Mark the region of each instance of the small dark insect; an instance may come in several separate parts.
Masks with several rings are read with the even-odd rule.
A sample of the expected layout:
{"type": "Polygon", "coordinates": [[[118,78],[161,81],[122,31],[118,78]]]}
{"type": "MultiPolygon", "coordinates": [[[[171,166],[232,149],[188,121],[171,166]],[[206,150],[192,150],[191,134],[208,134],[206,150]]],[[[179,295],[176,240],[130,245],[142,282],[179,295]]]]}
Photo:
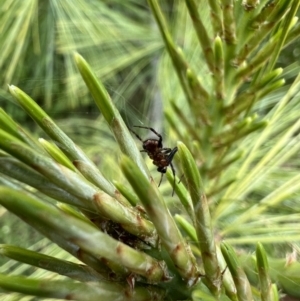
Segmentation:
{"type": "Polygon", "coordinates": [[[174,195],[175,183],[175,170],[172,161],[175,154],[178,150],[177,146],[172,149],[163,147],[163,141],[162,136],[158,133],[151,127],[137,126],[133,126],[135,127],[147,129],[153,132],[159,139],[150,139],[142,140],[140,136],[136,133],[134,131],[130,130],[143,144],[143,150],[140,151],[148,154],[149,158],[153,160],[153,164],[157,166],[157,171],[161,173],[161,178],[158,187],[159,187],[162,181],[163,175],[165,174],[169,165],[171,167],[174,178],[174,182],[173,187],[172,196],[174,195]]]}

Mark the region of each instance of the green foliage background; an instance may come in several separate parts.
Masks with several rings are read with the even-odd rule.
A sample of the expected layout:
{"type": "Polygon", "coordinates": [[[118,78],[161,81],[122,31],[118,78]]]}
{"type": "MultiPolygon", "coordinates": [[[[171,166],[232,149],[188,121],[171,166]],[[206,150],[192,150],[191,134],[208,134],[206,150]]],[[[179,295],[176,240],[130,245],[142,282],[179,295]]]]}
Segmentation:
{"type": "MultiPolygon", "coordinates": [[[[117,169],[118,156],[115,143],[102,118],[94,115],[95,107],[91,102],[91,98],[73,62],[73,54],[76,50],[87,59],[98,77],[102,80],[128,125],[141,124],[153,126],[164,135],[167,145],[175,145],[175,140],[182,140],[192,152],[200,171],[209,202],[214,230],[220,238],[242,250],[251,252],[258,241],[263,242],[269,256],[284,257],[287,252],[298,252],[299,231],[299,141],[299,97],[289,98],[289,91],[299,71],[297,38],[299,34],[299,23],[294,26],[280,57],[273,50],[270,64],[263,66],[240,86],[238,92],[245,97],[256,93],[254,89],[259,90],[259,83],[272,68],[281,67],[283,71],[275,85],[259,97],[259,102],[250,104],[245,114],[235,115],[233,127],[218,121],[218,115],[214,120],[216,127],[214,134],[205,130],[205,125],[199,121],[186,97],[172,64],[172,57],[164,49],[164,45],[145,1],[78,1],[76,6],[63,1],[3,1],[0,17],[3,21],[0,66],[5,70],[2,74],[1,105],[22,123],[26,118],[8,93],[6,85],[12,83],[28,93],[52,116],[67,117],[59,122],[64,131],[72,137],[98,165],[109,180],[125,181],[117,169]],[[211,149],[211,145],[219,146],[225,136],[222,127],[230,132],[234,126],[244,126],[246,121],[249,131],[239,139],[234,135],[229,137],[231,142],[226,150],[226,158],[211,149]],[[82,115],[83,111],[89,114],[86,120],[82,115]],[[265,128],[267,120],[270,124],[265,128]],[[286,82],[279,82],[284,78],[286,82]]],[[[189,65],[200,79],[201,85],[209,91],[216,89],[190,17],[184,1],[162,1],[161,6],[166,17],[170,35],[176,46],[180,46],[189,65]]],[[[11,243],[10,239],[19,239],[19,235],[8,237],[7,233],[18,233],[19,222],[2,217],[1,221],[5,224],[2,228],[3,242],[11,243]]],[[[165,181],[161,189],[172,212],[182,212],[181,205],[170,196],[171,186],[165,181]]],[[[206,2],[199,9],[202,21],[210,33],[214,30],[209,17],[209,7],[206,2]]],[[[29,236],[23,235],[25,241],[15,243],[26,247],[34,242],[32,231],[29,236]]],[[[243,1],[235,1],[235,16],[242,16],[243,1]]],[[[253,53],[252,58],[263,50],[268,41],[268,36],[253,53]]],[[[224,101],[228,107],[235,101],[229,97],[224,101]]],[[[274,32],[285,25],[283,21],[274,28],[274,32]]],[[[149,165],[157,183],[158,178],[153,167],[149,165]]],[[[296,96],[298,80],[294,83],[296,96]]],[[[175,158],[175,164],[179,167],[179,161],[175,158]]],[[[237,28],[237,33],[242,30],[243,26],[237,28]]],[[[54,247],[44,242],[49,249],[54,247]]],[[[172,184],[172,178],[168,173],[168,178],[172,184]]],[[[261,1],[260,6],[268,2],[261,1]]]]}

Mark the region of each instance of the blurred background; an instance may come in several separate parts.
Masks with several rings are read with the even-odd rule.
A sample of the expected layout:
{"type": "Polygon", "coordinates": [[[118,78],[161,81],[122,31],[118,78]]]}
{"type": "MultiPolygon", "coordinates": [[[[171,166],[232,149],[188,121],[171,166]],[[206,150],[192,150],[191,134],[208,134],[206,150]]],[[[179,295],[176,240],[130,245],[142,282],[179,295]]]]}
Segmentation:
{"type": "MultiPolygon", "coordinates": [[[[104,84],[128,126],[137,125],[150,125],[163,134],[168,133],[164,140],[170,145],[175,143],[175,136],[167,122],[168,116],[172,112],[170,101],[175,100],[178,107],[188,116],[188,107],[169,58],[165,53],[163,42],[148,7],[146,0],[78,0],[74,1],[54,0],[2,0],[0,4],[0,69],[0,106],[24,127],[29,128],[38,137],[43,135],[30,119],[15,103],[8,91],[7,84],[14,84],[31,96],[92,159],[107,176],[116,179],[113,167],[116,159],[116,152],[109,151],[117,147],[73,62],[73,54],[76,50],[86,59],[104,84]]],[[[208,71],[205,64],[201,64],[202,54],[183,1],[161,0],[161,5],[168,19],[172,35],[177,43],[184,51],[189,62],[196,67],[205,87],[211,85],[208,71]]],[[[30,227],[0,207],[0,242],[36,249],[49,248],[46,254],[59,251],[30,227]]],[[[279,60],[280,67],[285,68],[284,76],[289,84],[299,71],[300,46],[298,41],[285,48],[279,60]]],[[[17,262],[2,266],[2,271],[15,268],[17,262]]],[[[269,97],[261,112],[272,106],[272,97],[269,97]]],[[[0,265],[7,261],[4,257],[0,257],[0,265]]],[[[208,18],[205,6],[201,13],[208,18]]],[[[24,274],[31,272],[25,269],[23,264],[24,274]]]]}

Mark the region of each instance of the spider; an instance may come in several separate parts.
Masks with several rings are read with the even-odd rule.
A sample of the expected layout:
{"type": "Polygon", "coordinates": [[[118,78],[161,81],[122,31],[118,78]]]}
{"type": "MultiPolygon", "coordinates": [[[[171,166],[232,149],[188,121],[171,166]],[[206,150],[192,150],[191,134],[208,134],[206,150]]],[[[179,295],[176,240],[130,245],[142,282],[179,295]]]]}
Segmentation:
{"type": "Polygon", "coordinates": [[[172,161],[175,154],[178,150],[177,146],[172,149],[163,147],[163,142],[162,136],[158,133],[151,127],[137,126],[133,126],[135,127],[147,129],[153,132],[159,139],[150,139],[142,140],[140,136],[136,133],[130,129],[130,130],[143,144],[143,150],[140,151],[148,154],[149,158],[153,160],[153,164],[157,166],[157,171],[161,173],[161,178],[158,187],[159,187],[162,181],[163,175],[165,174],[169,165],[171,167],[174,179],[173,189],[172,196],[174,195],[175,183],[175,170],[172,161]]]}

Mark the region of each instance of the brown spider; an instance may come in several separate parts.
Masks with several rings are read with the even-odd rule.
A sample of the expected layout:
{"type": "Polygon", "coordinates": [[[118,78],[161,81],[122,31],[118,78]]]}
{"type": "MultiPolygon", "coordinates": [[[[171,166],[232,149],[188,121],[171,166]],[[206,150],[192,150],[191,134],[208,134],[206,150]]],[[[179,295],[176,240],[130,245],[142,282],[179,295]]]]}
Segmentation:
{"type": "Polygon", "coordinates": [[[159,139],[150,139],[142,140],[140,136],[132,130],[130,130],[143,144],[143,150],[140,151],[148,154],[149,158],[153,160],[153,164],[157,166],[157,171],[161,173],[161,178],[158,187],[159,187],[162,181],[163,176],[166,172],[168,166],[170,165],[174,178],[174,182],[173,187],[172,196],[174,195],[175,183],[175,170],[172,161],[175,154],[178,150],[177,146],[172,149],[163,147],[162,136],[158,133],[151,127],[137,126],[133,126],[135,127],[147,129],[153,132],[159,139]]]}

